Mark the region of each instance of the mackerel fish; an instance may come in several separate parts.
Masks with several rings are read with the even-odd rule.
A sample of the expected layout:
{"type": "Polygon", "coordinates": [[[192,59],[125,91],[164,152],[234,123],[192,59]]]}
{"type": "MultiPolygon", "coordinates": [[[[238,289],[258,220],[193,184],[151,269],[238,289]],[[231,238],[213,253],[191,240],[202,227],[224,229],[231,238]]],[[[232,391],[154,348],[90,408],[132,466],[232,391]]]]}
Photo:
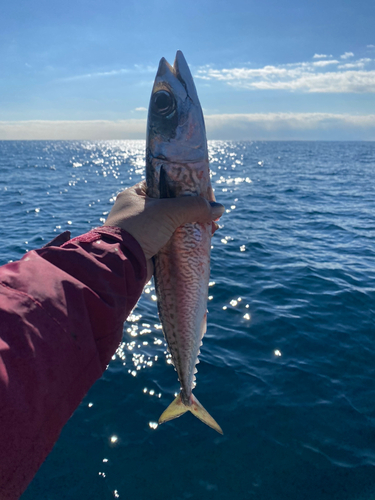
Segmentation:
{"type": "MultiPolygon", "coordinates": [[[[203,337],[206,331],[208,287],[210,268],[210,254],[212,231],[212,224],[190,223],[179,227],[169,241],[154,258],[154,277],[159,314],[164,334],[181,387],[181,392],[160,417],[159,424],[174,419],[189,411],[205,423],[222,434],[221,428],[203,407],[192,393],[195,386],[195,373],[203,337]]],[[[181,196],[201,196],[210,201],[215,201],[210,179],[207,144],[203,114],[191,73],[182,52],[178,50],[173,67],[163,58],[160,61],[152,91],[148,114],[146,153],[146,179],[148,195],[155,198],[169,198],[181,196]]]]}

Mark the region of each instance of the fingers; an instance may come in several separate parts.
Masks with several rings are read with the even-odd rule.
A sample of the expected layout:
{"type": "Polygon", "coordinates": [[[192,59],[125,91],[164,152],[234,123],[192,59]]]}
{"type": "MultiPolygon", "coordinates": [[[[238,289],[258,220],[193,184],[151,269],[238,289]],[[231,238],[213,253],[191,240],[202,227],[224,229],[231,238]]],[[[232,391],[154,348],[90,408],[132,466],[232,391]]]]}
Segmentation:
{"type": "Polygon", "coordinates": [[[212,234],[213,236],[217,229],[218,230],[219,228],[219,224],[217,224],[217,223],[213,221],[212,224],[212,234]]]}
{"type": "Polygon", "coordinates": [[[211,209],[212,216],[216,218],[213,220],[218,220],[224,212],[225,211],[225,207],[221,204],[216,202],[217,201],[211,201],[210,203],[211,209]]]}
{"type": "Polygon", "coordinates": [[[147,196],[147,188],[146,181],[144,180],[140,182],[133,186],[134,191],[139,195],[145,197],[147,196]]]}
{"type": "Polygon", "coordinates": [[[199,196],[183,196],[178,198],[168,199],[163,199],[158,201],[159,207],[173,222],[175,228],[187,223],[195,222],[206,223],[219,219],[225,209],[223,205],[215,202],[209,202],[205,199],[199,196]]]}
{"type": "Polygon", "coordinates": [[[199,196],[182,196],[177,198],[159,199],[149,198],[147,195],[147,186],[144,180],[120,193],[118,197],[124,199],[128,199],[129,191],[133,191],[136,195],[145,200],[146,204],[154,210],[166,213],[173,222],[176,228],[183,224],[191,222],[209,222],[219,219],[225,210],[225,207],[215,201],[209,201],[199,196]]]}

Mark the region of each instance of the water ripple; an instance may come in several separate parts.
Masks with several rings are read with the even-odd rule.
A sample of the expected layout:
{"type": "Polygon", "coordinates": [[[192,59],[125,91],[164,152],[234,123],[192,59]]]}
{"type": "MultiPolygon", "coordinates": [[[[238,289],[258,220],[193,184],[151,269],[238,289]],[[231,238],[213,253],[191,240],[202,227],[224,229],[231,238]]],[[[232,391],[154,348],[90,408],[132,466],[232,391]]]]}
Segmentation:
{"type": "MultiPolygon", "coordinates": [[[[375,175],[375,143],[242,142],[214,141],[208,143],[216,198],[227,207],[213,240],[208,326],[198,367],[196,394],[224,429],[225,435],[217,438],[197,420],[186,416],[160,427],[155,422],[179,388],[157,317],[154,287],[150,283],[125,327],[123,340],[103,378],[94,386],[65,429],[60,440],[23,498],[61,498],[62,487],[69,498],[116,498],[233,498],[330,500],[334,498],[371,500],[375,492],[375,363],[375,175]],[[169,479],[178,476],[178,486],[169,479]]],[[[144,178],[144,141],[62,141],[0,142],[0,207],[3,218],[0,242],[1,264],[16,259],[68,228],[75,236],[103,223],[118,192],[144,178]]]]}

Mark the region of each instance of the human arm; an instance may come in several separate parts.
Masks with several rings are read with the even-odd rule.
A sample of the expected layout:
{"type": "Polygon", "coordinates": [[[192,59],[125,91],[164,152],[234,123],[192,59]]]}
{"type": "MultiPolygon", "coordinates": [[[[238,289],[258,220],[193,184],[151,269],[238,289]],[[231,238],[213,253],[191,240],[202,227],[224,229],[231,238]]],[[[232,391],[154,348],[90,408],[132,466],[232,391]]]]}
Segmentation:
{"type": "Polygon", "coordinates": [[[113,228],[100,228],[67,243],[60,247],[51,247],[29,252],[22,260],[0,267],[0,498],[10,500],[18,498],[52,448],[62,428],[91,386],[102,374],[121,339],[123,322],[136,303],[146,280],[146,261],[139,244],[127,232],[113,228]]]}
{"type": "Polygon", "coordinates": [[[152,269],[151,258],[166,242],[180,224],[196,220],[207,222],[217,218],[222,211],[214,212],[206,200],[150,200],[145,194],[143,185],[137,185],[120,195],[107,221],[108,225],[64,243],[61,247],[53,246],[29,252],[22,260],[0,267],[0,499],[15,500],[26,487],[53,446],[62,428],[91,386],[102,374],[121,339],[123,322],[135,304],[152,269]]]}

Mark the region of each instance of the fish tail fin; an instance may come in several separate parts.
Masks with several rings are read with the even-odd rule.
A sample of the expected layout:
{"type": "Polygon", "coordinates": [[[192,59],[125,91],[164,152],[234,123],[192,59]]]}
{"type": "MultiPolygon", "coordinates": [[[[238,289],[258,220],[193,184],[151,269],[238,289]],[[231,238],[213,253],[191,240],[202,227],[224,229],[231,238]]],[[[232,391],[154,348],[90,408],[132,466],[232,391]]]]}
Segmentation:
{"type": "Polygon", "coordinates": [[[163,423],[178,417],[189,411],[203,422],[221,434],[223,434],[221,427],[217,423],[199,402],[195,396],[192,393],[190,399],[191,405],[189,406],[183,404],[181,397],[181,392],[163,413],[159,419],[159,424],[163,423]]]}
{"type": "Polygon", "coordinates": [[[188,407],[189,411],[203,422],[221,434],[224,434],[221,428],[218,424],[213,418],[205,409],[192,393],[191,398],[192,405],[188,407]]]}
{"type": "Polygon", "coordinates": [[[185,413],[189,410],[189,407],[184,405],[181,398],[181,393],[180,393],[161,415],[159,419],[159,424],[172,420],[179,417],[185,413]]]}

